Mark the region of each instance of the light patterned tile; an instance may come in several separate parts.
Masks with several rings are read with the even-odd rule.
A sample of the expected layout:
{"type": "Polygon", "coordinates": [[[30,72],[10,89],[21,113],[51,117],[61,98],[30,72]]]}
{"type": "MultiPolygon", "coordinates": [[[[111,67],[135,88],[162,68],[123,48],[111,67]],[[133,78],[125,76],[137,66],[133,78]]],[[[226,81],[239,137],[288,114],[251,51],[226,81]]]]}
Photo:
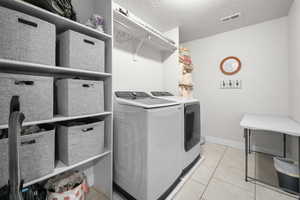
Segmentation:
{"type": "MultiPolygon", "coordinates": [[[[245,167],[245,152],[242,150],[231,148],[229,147],[226,151],[222,160],[220,164],[224,166],[233,167],[241,170],[244,171],[245,167]]],[[[253,153],[249,155],[248,163],[249,171],[249,173],[252,175],[250,176],[254,176],[255,166],[255,154],[253,153]]]]}
{"type": "Polygon", "coordinates": [[[264,187],[259,185],[256,185],[256,200],[295,200],[298,199],[275,191],[264,187]]]}
{"type": "Polygon", "coordinates": [[[124,198],[119,194],[116,192],[114,192],[113,195],[113,200],[125,200],[125,198],[124,198]]]}
{"type": "Polygon", "coordinates": [[[191,177],[192,179],[201,183],[205,185],[207,185],[210,179],[211,178],[216,167],[216,166],[214,167],[208,166],[204,164],[201,163],[200,165],[195,171],[191,177]]]}
{"type": "Polygon", "coordinates": [[[216,168],[220,160],[223,156],[226,149],[226,147],[221,145],[213,144],[209,143],[202,146],[202,155],[203,155],[205,159],[204,160],[201,164],[211,168],[216,168]]]}
{"type": "Polygon", "coordinates": [[[191,180],[190,180],[185,183],[185,184],[175,197],[174,200],[200,200],[201,197],[205,189],[205,186],[195,181],[191,180]]]}
{"type": "Polygon", "coordinates": [[[89,192],[85,198],[87,200],[107,200],[108,198],[103,194],[97,191],[95,188],[91,187],[89,192]]]}
{"type": "Polygon", "coordinates": [[[205,153],[207,154],[203,154],[204,158],[203,162],[200,164],[204,165],[208,166],[206,167],[216,168],[221,159],[223,155],[224,154],[218,153],[205,153]]]}
{"type": "MultiPolygon", "coordinates": [[[[242,188],[248,191],[249,192],[254,193],[254,184],[250,182],[245,182],[245,154],[242,150],[231,148],[229,147],[226,151],[221,162],[220,163],[214,175],[214,177],[221,180],[242,188]]],[[[249,159],[249,165],[248,172],[251,177],[254,177],[255,168],[254,165],[254,155],[252,154],[249,159]]]]}
{"type": "Polygon", "coordinates": [[[215,172],[213,177],[229,183],[242,188],[254,194],[255,188],[255,184],[250,182],[246,182],[245,179],[245,172],[242,170],[238,168],[232,167],[234,166],[228,165],[220,164],[215,172]]]}
{"type": "Polygon", "coordinates": [[[209,143],[204,144],[202,147],[204,159],[201,163],[199,167],[197,168],[192,176],[192,179],[201,183],[205,185],[207,185],[214,172],[217,167],[218,164],[222,158],[226,149],[226,147],[221,145],[209,143]]]}
{"type": "Polygon", "coordinates": [[[272,185],[278,186],[278,180],[276,171],[274,165],[273,158],[267,155],[261,154],[256,154],[256,175],[255,173],[256,178],[272,185]]]}
{"type": "Polygon", "coordinates": [[[216,179],[213,178],[209,184],[205,192],[204,193],[203,199],[208,200],[221,200],[219,199],[226,200],[254,200],[254,194],[243,189],[239,187],[237,187],[229,183],[216,179]]]}
{"type": "Polygon", "coordinates": [[[218,153],[222,154],[226,149],[227,147],[222,145],[210,143],[206,143],[206,144],[201,146],[201,153],[205,155],[205,154],[209,152],[210,153],[218,153]]]}

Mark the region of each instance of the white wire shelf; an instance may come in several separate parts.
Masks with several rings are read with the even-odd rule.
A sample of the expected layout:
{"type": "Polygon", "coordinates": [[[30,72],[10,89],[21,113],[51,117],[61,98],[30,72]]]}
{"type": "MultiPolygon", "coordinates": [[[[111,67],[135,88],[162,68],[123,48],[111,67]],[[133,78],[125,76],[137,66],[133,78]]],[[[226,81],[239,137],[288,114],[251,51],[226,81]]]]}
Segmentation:
{"type": "Polygon", "coordinates": [[[130,35],[134,38],[141,39],[146,39],[145,42],[146,43],[162,51],[172,52],[176,50],[177,46],[167,39],[160,34],[141,24],[135,21],[116,10],[114,10],[114,23],[116,31],[120,31],[125,32],[130,35]]]}

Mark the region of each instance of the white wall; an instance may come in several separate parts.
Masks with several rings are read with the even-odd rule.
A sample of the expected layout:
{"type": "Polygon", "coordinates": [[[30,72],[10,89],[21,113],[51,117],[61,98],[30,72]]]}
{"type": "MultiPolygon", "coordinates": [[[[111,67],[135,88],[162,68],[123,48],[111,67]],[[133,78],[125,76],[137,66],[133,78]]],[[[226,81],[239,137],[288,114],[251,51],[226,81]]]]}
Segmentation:
{"type": "MultiPolygon", "coordinates": [[[[190,49],[195,68],[193,77],[195,85],[194,96],[201,100],[202,112],[202,131],[205,135],[238,144],[243,141],[243,132],[239,125],[241,119],[244,113],[264,113],[288,115],[288,59],[287,18],[279,19],[220,34],[214,36],[185,43],[181,45],[190,49]],[[233,76],[226,76],[221,73],[219,69],[219,64],[223,58],[228,56],[236,56],[240,58],[242,62],[242,68],[241,72],[233,76]],[[223,90],[219,89],[221,80],[229,80],[242,79],[242,90],[223,90]]],[[[270,147],[275,147],[268,139],[261,139],[268,141],[270,147]]],[[[280,146],[280,138],[276,138],[279,146],[276,149],[280,146]]]]}
{"type": "Polygon", "coordinates": [[[77,20],[81,23],[85,24],[90,17],[91,15],[95,13],[95,0],[84,0],[86,1],[78,0],[73,0],[72,3],[72,4],[74,7],[75,11],[77,15],[77,20]],[[79,11],[81,12],[78,12],[79,11]]]}
{"type": "MultiPolygon", "coordinates": [[[[291,8],[288,19],[289,31],[289,66],[290,100],[290,114],[293,119],[300,122],[300,94],[299,90],[300,82],[300,58],[299,54],[300,52],[300,0],[295,0],[291,8]]],[[[298,139],[293,137],[288,138],[289,143],[291,143],[289,151],[292,152],[292,156],[296,159],[298,159],[298,139]]]]}
{"type": "Polygon", "coordinates": [[[293,4],[290,11],[289,16],[289,52],[290,80],[290,112],[292,117],[296,120],[300,122],[300,94],[299,90],[300,82],[300,1],[296,0],[293,4]]]}
{"type": "Polygon", "coordinates": [[[138,90],[142,91],[161,90],[163,87],[163,64],[161,61],[161,54],[148,46],[143,46],[139,53],[137,57],[137,61],[134,61],[133,58],[134,46],[132,42],[128,42],[120,43],[115,42],[113,52],[113,90],[138,90]]]}
{"type": "MultiPolygon", "coordinates": [[[[173,93],[174,95],[178,95],[179,94],[179,90],[178,86],[180,78],[181,70],[179,63],[179,50],[177,50],[171,55],[170,56],[168,52],[166,55],[164,55],[168,57],[164,60],[163,68],[164,72],[163,79],[163,86],[164,86],[163,90],[173,93]]],[[[166,36],[175,41],[177,46],[179,46],[179,28],[177,27],[165,33],[165,37],[166,36]]]]}

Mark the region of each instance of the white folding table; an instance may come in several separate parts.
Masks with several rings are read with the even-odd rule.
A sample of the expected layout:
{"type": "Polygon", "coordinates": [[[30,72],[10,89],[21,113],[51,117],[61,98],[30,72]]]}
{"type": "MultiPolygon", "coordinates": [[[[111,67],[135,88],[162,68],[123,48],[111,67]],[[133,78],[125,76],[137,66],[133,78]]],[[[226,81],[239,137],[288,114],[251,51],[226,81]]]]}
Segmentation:
{"type": "MultiPolygon", "coordinates": [[[[255,178],[248,176],[248,153],[252,152],[250,143],[251,135],[251,131],[259,130],[268,131],[274,134],[279,134],[283,135],[283,153],[282,157],[286,157],[286,135],[294,136],[298,138],[298,142],[299,160],[300,162],[300,124],[287,116],[266,115],[260,114],[261,115],[255,114],[245,114],[240,123],[240,126],[244,129],[245,147],[245,181],[253,180],[263,182],[255,178]]],[[[300,190],[300,180],[299,182],[299,192],[300,190]]],[[[300,164],[299,166],[299,173],[300,171],[300,164]]]]}

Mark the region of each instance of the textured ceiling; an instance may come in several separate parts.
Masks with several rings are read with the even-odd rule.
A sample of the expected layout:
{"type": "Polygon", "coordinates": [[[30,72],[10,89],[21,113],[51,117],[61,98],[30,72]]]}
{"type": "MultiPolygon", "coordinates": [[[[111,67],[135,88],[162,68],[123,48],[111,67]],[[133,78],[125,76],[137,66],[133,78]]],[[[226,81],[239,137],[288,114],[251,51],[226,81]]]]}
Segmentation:
{"type": "Polygon", "coordinates": [[[279,18],[287,15],[290,7],[294,0],[115,0],[115,2],[128,9],[141,18],[156,28],[161,31],[166,31],[177,26],[180,26],[180,40],[183,42],[205,37],[239,28],[273,19],[279,18]],[[220,18],[233,14],[238,12],[242,15],[237,19],[227,22],[220,22],[220,18]]]}

